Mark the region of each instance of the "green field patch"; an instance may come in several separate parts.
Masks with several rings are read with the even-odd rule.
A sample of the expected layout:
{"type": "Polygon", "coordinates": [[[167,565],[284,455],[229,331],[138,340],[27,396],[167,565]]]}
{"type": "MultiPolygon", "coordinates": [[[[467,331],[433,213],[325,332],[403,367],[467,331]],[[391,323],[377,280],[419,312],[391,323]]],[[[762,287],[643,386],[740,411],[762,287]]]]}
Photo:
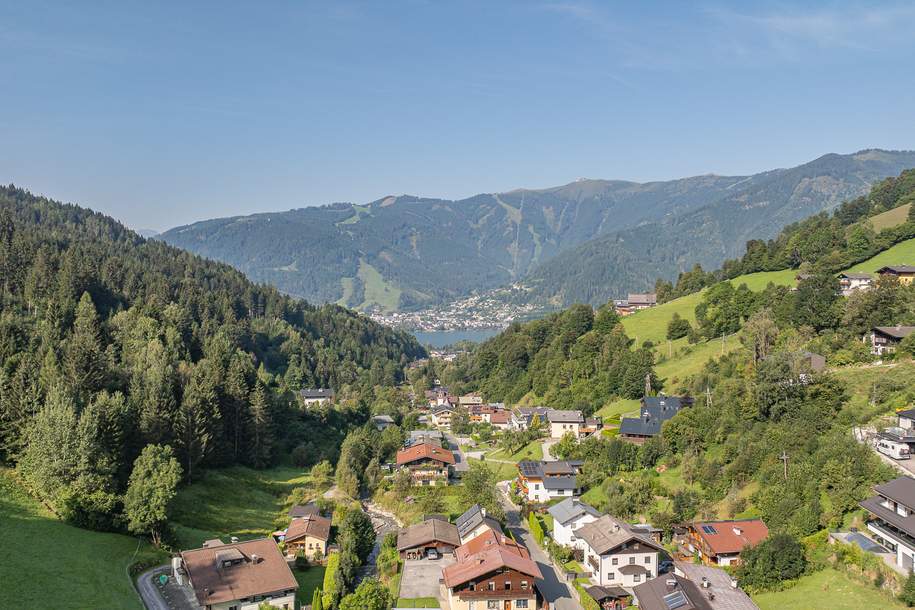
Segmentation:
{"type": "Polygon", "coordinates": [[[357,309],[365,309],[376,304],[386,311],[396,310],[400,302],[401,290],[385,281],[380,272],[362,258],[359,265],[358,278],[363,282],[364,290],[364,301],[357,309]]]}
{"type": "Polygon", "coordinates": [[[8,559],[0,562],[0,608],[26,608],[34,604],[38,607],[59,609],[112,608],[143,609],[142,604],[131,583],[127,568],[137,559],[151,557],[150,564],[167,561],[167,555],[156,557],[147,543],[125,535],[84,530],[58,520],[22,488],[9,470],[0,469],[0,542],[8,559]]]}
{"type": "Polygon", "coordinates": [[[881,231],[888,228],[892,228],[907,222],[908,214],[912,204],[910,203],[905,205],[897,207],[872,217],[864,222],[869,224],[874,231],[879,233],[881,231]]]}
{"type": "Polygon", "coordinates": [[[436,608],[434,609],[440,608],[440,602],[435,598],[429,597],[427,598],[398,598],[395,607],[400,608],[425,608],[429,609],[436,608]]]}
{"type": "Polygon", "coordinates": [[[206,471],[200,480],[180,490],[174,502],[172,524],[175,529],[181,549],[199,548],[206,539],[217,538],[227,540],[229,536],[237,536],[242,539],[250,539],[269,535],[275,528],[275,522],[284,512],[286,498],[293,488],[306,485],[310,479],[303,469],[281,467],[265,470],[255,470],[243,467],[206,471]]]}
{"type": "Polygon", "coordinates": [[[513,454],[506,454],[503,449],[497,449],[486,454],[486,460],[505,460],[514,462],[518,462],[522,460],[531,460],[535,461],[543,459],[542,441],[538,439],[530,442],[513,454]]]}
{"type": "Polygon", "coordinates": [[[915,239],[911,239],[897,244],[868,260],[854,266],[848,271],[873,273],[878,269],[886,265],[915,264],[915,239]]]}
{"type": "Polygon", "coordinates": [[[296,593],[296,598],[301,607],[311,604],[315,589],[321,588],[323,581],[326,567],[318,565],[313,565],[303,570],[293,570],[293,573],[298,583],[299,587],[296,593]]]}
{"type": "Polygon", "coordinates": [[[817,609],[840,610],[900,610],[906,607],[887,594],[873,587],[853,580],[832,567],[800,578],[795,586],[782,591],[758,594],[751,597],[762,610],[810,610],[817,609]]]}

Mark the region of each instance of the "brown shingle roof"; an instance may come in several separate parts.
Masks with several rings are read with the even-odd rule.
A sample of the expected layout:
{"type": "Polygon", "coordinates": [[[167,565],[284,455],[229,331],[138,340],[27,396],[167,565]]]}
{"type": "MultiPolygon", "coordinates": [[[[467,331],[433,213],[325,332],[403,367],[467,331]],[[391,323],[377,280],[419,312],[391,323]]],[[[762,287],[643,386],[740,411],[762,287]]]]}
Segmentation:
{"type": "Polygon", "coordinates": [[[405,528],[399,532],[397,542],[397,550],[401,551],[418,546],[435,542],[440,542],[456,547],[460,545],[460,539],[457,527],[449,522],[433,518],[405,528]]]}
{"type": "Polygon", "coordinates": [[[444,464],[455,464],[455,459],[453,453],[440,447],[427,443],[422,443],[399,450],[397,454],[397,464],[398,466],[425,459],[435,460],[444,464]]]}
{"type": "Polygon", "coordinates": [[[696,522],[690,526],[715,554],[739,553],[744,547],[756,545],[768,537],[768,529],[765,523],[759,519],[740,520],[707,522],[696,522]]]}
{"type": "Polygon", "coordinates": [[[319,515],[306,515],[305,517],[294,519],[287,528],[284,540],[288,542],[294,540],[307,536],[322,540],[326,542],[330,536],[331,521],[328,519],[319,515]]]}
{"type": "Polygon", "coordinates": [[[575,535],[586,542],[596,554],[603,555],[622,544],[631,540],[636,540],[652,549],[663,550],[659,545],[640,533],[633,532],[629,525],[609,515],[605,515],[583,526],[575,531],[575,535]]]}
{"type": "Polygon", "coordinates": [[[252,596],[297,589],[297,582],[273,540],[266,538],[243,542],[186,551],[180,554],[199,603],[204,606],[236,600],[252,596]],[[233,550],[242,556],[241,563],[224,567],[217,566],[216,555],[237,554],[233,550]]]}

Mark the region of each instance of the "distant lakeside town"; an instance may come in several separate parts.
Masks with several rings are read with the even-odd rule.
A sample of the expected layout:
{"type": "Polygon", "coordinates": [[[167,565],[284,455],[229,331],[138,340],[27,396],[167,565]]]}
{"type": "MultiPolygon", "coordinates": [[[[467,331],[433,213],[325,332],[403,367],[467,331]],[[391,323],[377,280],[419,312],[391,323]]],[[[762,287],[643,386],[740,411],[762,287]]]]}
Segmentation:
{"type": "MultiPolygon", "coordinates": [[[[385,312],[379,309],[372,310],[366,313],[373,320],[384,325],[405,330],[422,332],[503,329],[513,322],[524,321],[549,313],[551,309],[545,306],[531,303],[519,304],[508,302],[505,297],[497,291],[473,296],[435,307],[417,311],[399,312],[385,312]]],[[[612,301],[618,314],[623,315],[658,304],[655,293],[648,294],[629,294],[627,298],[612,301]]]]}

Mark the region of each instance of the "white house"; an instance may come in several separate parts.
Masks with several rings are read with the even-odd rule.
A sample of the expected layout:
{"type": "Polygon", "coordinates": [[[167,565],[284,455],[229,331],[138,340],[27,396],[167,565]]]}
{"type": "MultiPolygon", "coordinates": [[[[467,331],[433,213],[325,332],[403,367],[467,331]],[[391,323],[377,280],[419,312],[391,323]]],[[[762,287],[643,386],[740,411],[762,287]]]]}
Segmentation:
{"type": "Polygon", "coordinates": [[[591,573],[591,581],[600,586],[611,586],[632,587],[658,576],[659,553],[663,550],[661,546],[643,534],[633,531],[629,525],[607,514],[575,530],[575,534],[583,543],[585,566],[591,573]]]}
{"type": "Polygon", "coordinates": [[[581,434],[581,428],[584,424],[584,418],[581,412],[576,410],[550,410],[547,415],[550,426],[550,437],[556,439],[562,438],[567,433],[571,433],[578,439],[581,434]]]}
{"type": "Polygon", "coordinates": [[[320,405],[333,401],[335,396],[333,389],[319,388],[307,388],[305,389],[301,389],[299,393],[304,406],[308,407],[320,405]]]}
{"type": "Polygon", "coordinates": [[[903,476],[885,483],[877,485],[873,488],[877,495],[861,502],[860,506],[869,513],[867,528],[878,542],[895,553],[897,565],[907,570],[912,570],[915,565],[915,479],[907,476],[903,476]]]}
{"type": "Polygon", "coordinates": [[[575,548],[584,549],[584,543],[575,535],[575,531],[583,526],[596,520],[600,517],[601,513],[586,503],[577,498],[568,498],[549,508],[548,512],[552,515],[554,520],[553,539],[557,543],[575,548]]]}
{"type": "Polygon", "coordinates": [[[545,503],[557,498],[574,497],[580,495],[581,491],[577,478],[582,466],[582,461],[564,461],[538,462],[524,460],[518,464],[519,474],[517,481],[517,486],[521,493],[525,495],[530,502],[539,503],[545,503]]]}
{"type": "Polygon", "coordinates": [[[446,404],[438,407],[433,410],[430,415],[432,423],[435,427],[450,428],[451,423],[451,419],[454,413],[454,409],[448,402],[446,404]]]}

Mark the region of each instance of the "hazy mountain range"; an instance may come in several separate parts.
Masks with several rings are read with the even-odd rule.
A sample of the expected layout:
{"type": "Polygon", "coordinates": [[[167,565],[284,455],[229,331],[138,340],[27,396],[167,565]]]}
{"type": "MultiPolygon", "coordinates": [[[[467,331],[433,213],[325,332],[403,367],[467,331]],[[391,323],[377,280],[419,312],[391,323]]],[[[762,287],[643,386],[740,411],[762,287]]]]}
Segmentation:
{"type": "Polygon", "coordinates": [[[531,301],[562,305],[578,301],[598,303],[630,291],[646,289],[659,277],[672,278],[697,262],[710,269],[741,253],[748,239],[772,238],[784,226],[866,192],[873,182],[915,166],[915,151],[864,150],[850,155],[828,154],[803,165],[746,176],[709,175],[647,183],[612,180],[582,180],[554,188],[481,194],[460,201],[392,195],[364,205],[341,203],[278,212],[209,220],[171,229],[158,237],[166,242],[233,265],[258,281],[269,282],[285,292],[317,302],[332,301],[362,309],[378,306],[388,310],[419,308],[513,283],[523,284],[531,301]]]}

